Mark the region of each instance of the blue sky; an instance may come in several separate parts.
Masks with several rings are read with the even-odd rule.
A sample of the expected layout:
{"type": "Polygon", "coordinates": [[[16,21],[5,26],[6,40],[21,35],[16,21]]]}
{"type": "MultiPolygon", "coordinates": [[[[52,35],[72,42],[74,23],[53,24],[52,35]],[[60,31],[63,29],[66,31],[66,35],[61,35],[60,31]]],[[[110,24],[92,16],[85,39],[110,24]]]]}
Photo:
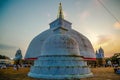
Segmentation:
{"type": "MultiPolygon", "coordinates": [[[[0,54],[5,55],[12,58],[14,57],[16,50],[20,48],[22,51],[23,56],[24,56],[27,49],[31,40],[37,35],[45,30],[49,28],[49,23],[50,23],[57,18],[58,10],[58,6],[61,1],[64,13],[65,19],[71,22],[72,24],[72,28],[76,30],[84,35],[89,38],[94,48],[94,50],[98,49],[101,45],[105,51],[105,55],[106,57],[110,56],[114,53],[120,52],[120,25],[103,7],[97,0],[0,0],[0,54]]],[[[101,0],[103,3],[116,18],[120,21],[120,0],[101,0]]]]}

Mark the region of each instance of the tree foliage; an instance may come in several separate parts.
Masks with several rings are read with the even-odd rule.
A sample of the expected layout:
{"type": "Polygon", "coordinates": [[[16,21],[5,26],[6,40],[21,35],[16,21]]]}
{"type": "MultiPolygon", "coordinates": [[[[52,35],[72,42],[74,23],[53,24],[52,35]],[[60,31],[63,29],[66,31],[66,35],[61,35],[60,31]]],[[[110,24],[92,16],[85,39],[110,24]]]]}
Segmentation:
{"type": "Polygon", "coordinates": [[[116,53],[109,59],[113,62],[117,62],[118,64],[118,58],[120,55],[120,53],[116,53]]]}
{"type": "Polygon", "coordinates": [[[2,55],[0,55],[0,59],[11,59],[9,57],[2,55]]]}

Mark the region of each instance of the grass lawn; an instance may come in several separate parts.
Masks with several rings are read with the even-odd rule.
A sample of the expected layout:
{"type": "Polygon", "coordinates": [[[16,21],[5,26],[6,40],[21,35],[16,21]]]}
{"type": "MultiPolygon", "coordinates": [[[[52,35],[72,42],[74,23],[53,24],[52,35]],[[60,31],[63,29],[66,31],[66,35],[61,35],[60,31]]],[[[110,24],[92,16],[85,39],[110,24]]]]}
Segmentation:
{"type": "MultiPolygon", "coordinates": [[[[29,78],[27,75],[29,71],[29,68],[21,68],[17,71],[15,70],[11,67],[12,68],[4,69],[0,69],[0,80],[36,80],[32,78],[29,78]]],[[[120,75],[114,73],[113,68],[93,68],[91,69],[94,75],[95,76],[91,78],[81,79],[82,80],[120,80],[120,75]]]]}

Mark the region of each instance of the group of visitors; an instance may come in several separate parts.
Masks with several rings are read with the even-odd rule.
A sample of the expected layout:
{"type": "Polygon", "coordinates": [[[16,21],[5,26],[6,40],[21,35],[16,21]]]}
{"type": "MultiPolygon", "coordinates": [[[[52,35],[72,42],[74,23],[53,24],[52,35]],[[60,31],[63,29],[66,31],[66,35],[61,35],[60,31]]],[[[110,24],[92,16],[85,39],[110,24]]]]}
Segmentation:
{"type": "Polygon", "coordinates": [[[14,70],[18,70],[20,67],[20,65],[16,65],[16,64],[13,66],[14,70]]]}
{"type": "Polygon", "coordinates": [[[0,64],[0,68],[3,69],[7,69],[7,66],[4,64],[0,64]]]}
{"type": "Polygon", "coordinates": [[[120,74],[120,67],[114,67],[114,71],[115,73],[120,74]]]}
{"type": "Polygon", "coordinates": [[[30,64],[14,64],[13,68],[15,69],[13,70],[18,70],[20,68],[26,67],[30,67],[32,65],[30,64]]]}
{"type": "Polygon", "coordinates": [[[120,66],[119,68],[118,64],[114,64],[113,66],[114,68],[114,72],[118,74],[120,74],[120,66]]]}
{"type": "Polygon", "coordinates": [[[19,68],[28,67],[32,66],[30,65],[32,64],[0,64],[0,69],[6,69],[10,67],[13,67],[14,70],[19,70],[19,68]]]}

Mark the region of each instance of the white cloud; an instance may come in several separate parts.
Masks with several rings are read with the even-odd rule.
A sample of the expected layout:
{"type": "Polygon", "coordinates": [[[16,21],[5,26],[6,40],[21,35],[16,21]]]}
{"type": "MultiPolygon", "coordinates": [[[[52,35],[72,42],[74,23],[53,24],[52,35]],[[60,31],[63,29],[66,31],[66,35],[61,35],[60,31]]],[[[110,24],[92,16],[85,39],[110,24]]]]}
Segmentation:
{"type": "Polygon", "coordinates": [[[98,7],[101,7],[101,5],[98,0],[93,0],[94,5],[98,7]]]}
{"type": "Polygon", "coordinates": [[[4,44],[0,44],[0,50],[4,50],[3,49],[5,50],[14,49],[18,48],[16,46],[12,46],[4,44]]]}
{"type": "Polygon", "coordinates": [[[50,13],[47,13],[47,17],[50,17],[50,13]]]}
{"type": "Polygon", "coordinates": [[[90,12],[86,10],[87,11],[82,12],[80,15],[80,20],[83,21],[90,16],[90,12]]]}
{"type": "Polygon", "coordinates": [[[99,35],[98,38],[98,44],[103,44],[111,40],[112,36],[108,35],[99,35]]]}
{"type": "Polygon", "coordinates": [[[119,23],[117,22],[114,23],[114,28],[116,29],[120,29],[120,21],[119,23]]]}

